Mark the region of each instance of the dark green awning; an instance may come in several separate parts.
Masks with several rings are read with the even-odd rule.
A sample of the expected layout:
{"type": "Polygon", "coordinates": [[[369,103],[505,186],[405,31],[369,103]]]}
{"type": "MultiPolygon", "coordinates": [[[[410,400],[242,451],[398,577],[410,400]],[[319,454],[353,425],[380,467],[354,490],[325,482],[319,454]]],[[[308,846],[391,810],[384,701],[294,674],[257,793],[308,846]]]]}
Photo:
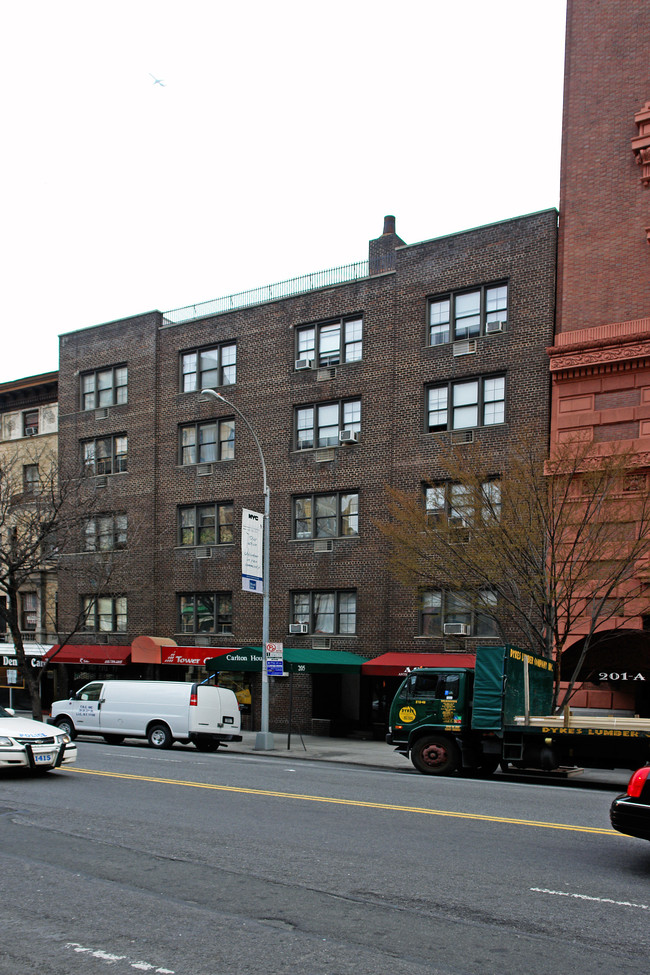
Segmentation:
{"type": "MultiPolygon", "coordinates": [[[[285,673],[360,673],[361,666],[367,659],[347,651],[323,650],[308,648],[292,648],[284,647],[283,653],[285,673]]],[[[246,646],[238,649],[224,650],[218,656],[207,659],[205,665],[210,672],[227,671],[262,672],[262,648],[246,646]]]]}

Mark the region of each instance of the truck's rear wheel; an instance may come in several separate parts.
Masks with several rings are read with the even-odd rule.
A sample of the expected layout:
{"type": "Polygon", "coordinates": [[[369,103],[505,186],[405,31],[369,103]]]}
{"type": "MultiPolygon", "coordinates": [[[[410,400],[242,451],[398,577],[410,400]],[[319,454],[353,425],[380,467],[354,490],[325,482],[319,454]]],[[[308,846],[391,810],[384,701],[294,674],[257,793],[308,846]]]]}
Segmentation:
{"type": "Polygon", "coordinates": [[[449,775],[458,768],[460,761],[460,752],[454,741],[443,736],[427,736],[418,740],[411,750],[411,759],[414,766],[421,773],[433,775],[449,775]]]}
{"type": "Polygon", "coordinates": [[[168,727],[161,723],[152,725],[149,729],[147,735],[148,741],[151,746],[158,749],[169,749],[173,743],[173,737],[168,727]]]}

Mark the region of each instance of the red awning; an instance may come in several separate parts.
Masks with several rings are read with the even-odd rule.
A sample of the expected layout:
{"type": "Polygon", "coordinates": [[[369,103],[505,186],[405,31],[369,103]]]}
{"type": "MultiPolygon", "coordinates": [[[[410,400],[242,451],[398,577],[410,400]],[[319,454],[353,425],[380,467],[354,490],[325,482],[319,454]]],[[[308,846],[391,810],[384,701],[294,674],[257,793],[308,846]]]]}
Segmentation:
{"type": "Polygon", "coordinates": [[[59,645],[54,645],[43,658],[49,663],[85,665],[106,665],[123,666],[130,662],[131,646],[101,645],[68,645],[59,650],[59,645]]]}
{"type": "Polygon", "coordinates": [[[231,647],[227,648],[209,647],[187,647],[177,646],[169,647],[161,646],[161,663],[185,666],[204,666],[207,659],[233,652],[236,648],[231,647]]]}
{"type": "Polygon", "coordinates": [[[361,674],[367,676],[398,676],[404,672],[406,668],[431,667],[441,668],[448,667],[460,667],[475,668],[475,655],[464,653],[425,653],[389,652],[367,661],[361,665],[361,674]]]}

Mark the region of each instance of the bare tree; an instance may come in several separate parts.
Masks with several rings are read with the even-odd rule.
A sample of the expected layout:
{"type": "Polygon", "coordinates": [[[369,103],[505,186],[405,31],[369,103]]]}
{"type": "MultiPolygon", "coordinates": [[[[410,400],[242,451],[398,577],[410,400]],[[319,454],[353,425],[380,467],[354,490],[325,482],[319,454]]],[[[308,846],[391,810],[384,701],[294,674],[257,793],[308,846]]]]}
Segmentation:
{"type": "Polygon", "coordinates": [[[496,470],[494,452],[476,444],[449,446],[442,443],[435,476],[423,480],[428,486],[424,496],[391,490],[390,520],[378,526],[391,543],[391,564],[394,575],[416,592],[432,587],[461,595],[466,604],[491,622],[500,639],[518,642],[555,661],[559,687],[560,659],[567,642],[580,632],[584,642],[560,708],[567,702],[595,635],[615,620],[641,615],[650,603],[650,592],[646,579],[646,561],[650,555],[650,500],[634,454],[617,449],[594,455],[593,445],[574,440],[560,444],[551,457],[533,432],[512,438],[496,470]]]}
{"type": "MultiPolygon", "coordinates": [[[[100,594],[114,580],[116,563],[110,554],[89,552],[83,560],[61,557],[60,552],[78,552],[84,549],[87,527],[97,511],[96,494],[89,485],[90,480],[76,470],[69,477],[58,474],[56,456],[44,448],[14,453],[7,452],[0,457],[0,597],[0,620],[11,635],[20,674],[29,693],[33,716],[38,720],[42,719],[39,677],[29,665],[25,651],[25,631],[21,625],[21,597],[45,574],[52,583],[66,573],[85,574],[93,593],[100,594]],[[27,480],[25,470],[32,472],[27,480]]],[[[59,643],[63,645],[85,626],[87,612],[81,607],[74,619],[66,620],[66,633],[58,632],[59,643]]],[[[57,622],[51,610],[48,618],[42,619],[42,629],[57,633],[57,622]]]]}

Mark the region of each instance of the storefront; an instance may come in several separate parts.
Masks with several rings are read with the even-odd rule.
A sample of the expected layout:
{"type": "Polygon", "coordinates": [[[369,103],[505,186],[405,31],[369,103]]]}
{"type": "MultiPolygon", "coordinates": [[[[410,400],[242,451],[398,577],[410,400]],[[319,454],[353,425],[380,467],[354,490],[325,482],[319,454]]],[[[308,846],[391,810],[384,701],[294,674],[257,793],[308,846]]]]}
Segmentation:
{"type": "MultiPolygon", "coordinates": [[[[366,659],[349,652],[283,647],[283,676],[269,677],[269,723],[272,731],[303,732],[327,735],[345,735],[361,726],[361,667],[366,659]]],[[[211,657],[205,662],[208,673],[215,673],[220,684],[232,686],[232,680],[239,686],[246,687],[251,695],[250,729],[259,727],[262,661],[262,648],[258,646],[218,651],[213,648],[211,657]]]]}
{"type": "Polygon", "coordinates": [[[48,684],[42,686],[42,703],[46,710],[54,700],[64,700],[90,680],[116,678],[127,679],[139,676],[131,669],[131,650],[129,646],[109,645],[75,645],[52,646],[44,656],[45,674],[48,684]],[[46,693],[47,687],[51,687],[51,693],[46,693]]]}
{"type": "MultiPolygon", "coordinates": [[[[29,694],[22,676],[18,669],[18,661],[13,644],[2,644],[0,651],[0,705],[22,711],[31,711],[31,704],[29,694]]],[[[52,646],[30,643],[25,643],[24,648],[27,664],[40,677],[42,693],[48,693],[49,689],[47,677],[45,673],[45,656],[52,646]]]]}

